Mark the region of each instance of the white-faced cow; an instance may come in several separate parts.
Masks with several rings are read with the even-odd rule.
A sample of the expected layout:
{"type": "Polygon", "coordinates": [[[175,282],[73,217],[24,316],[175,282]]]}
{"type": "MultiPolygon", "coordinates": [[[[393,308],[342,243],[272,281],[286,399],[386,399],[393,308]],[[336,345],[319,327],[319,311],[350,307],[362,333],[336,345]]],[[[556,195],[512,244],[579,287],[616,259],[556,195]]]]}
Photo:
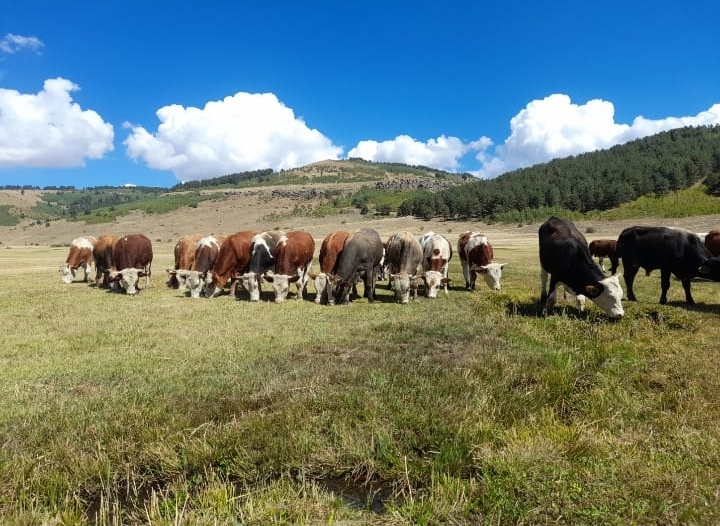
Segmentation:
{"type": "Polygon", "coordinates": [[[351,289],[360,279],[364,280],[364,295],[370,303],[374,302],[375,296],[375,286],[383,255],[383,244],[377,231],[367,228],[354,231],[347,239],[337,262],[335,272],[328,278],[334,281],[336,303],[348,303],[351,289]]]}
{"type": "Polygon", "coordinates": [[[428,232],[421,237],[419,241],[423,251],[422,266],[423,272],[421,275],[424,281],[425,287],[425,293],[428,298],[436,298],[440,288],[443,287],[446,296],[448,293],[448,283],[452,280],[448,277],[449,263],[452,257],[452,247],[448,240],[444,236],[432,232],[428,232]]]}
{"type": "Polygon", "coordinates": [[[418,281],[422,270],[423,249],[418,240],[411,233],[403,231],[393,234],[388,240],[385,249],[385,260],[389,270],[391,287],[395,294],[396,300],[401,304],[408,304],[411,294],[414,300],[417,296],[418,281]]]}
{"type": "Polygon", "coordinates": [[[614,274],[617,270],[618,264],[619,264],[616,252],[617,241],[613,239],[598,239],[590,242],[589,245],[589,249],[592,256],[598,258],[598,262],[602,271],[607,272],[604,264],[605,257],[609,259],[611,264],[611,273],[614,274]]]}
{"type": "Polygon", "coordinates": [[[334,282],[327,277],[334,273],[339,256],[342,252],[345,243],[349,235],[348,231],[335,231],[327,235],[322,242],[319,255],[320,272],[317,274],[310,274],[310,277],[313,281],[316,292],[315,303],[325,302],[330,305],[333,305],[335,301],[334,292],[334,282]]]}
{"type": "Polygon", "coordinates": [[[281,232],[277,231],[271,231],[258,234],[252,238],[250,249],[250,261],[247,270],[241,277],[241,281],[243,286],[248,292],[250,296],[250,301],[259,301],[261,294],[261,284],[264,273],[275,265],[275,257],[274,253],[278,242],[285,235],[281,232]]]}
{"type": "Polygon", "coordinates": [[[691,283],[693,278],[701,275],[701,266],[707,261],[708,253],[696,233],[682,229],[663,227],[633,226],[623,230],[618,238],[617,253],[622,260],[628,300],[635,301],[636,297],[633,290],[634,279],[639,269],[643,268],[648,276],[655,269],[661,269],[661,293],[659,302],[666,305],[671,273],[681,281],[685,294],[687,304],[695,304],[691,292],[691,283]]]}
{"type": "Polygon", "coordinates": [[[128,295],[136,295],[139,291],[139,278],[144,277],[146,288],[151,287],[151,267],[153,259],[152,243],[148,237],[140,233],[126,235],[118,239],[113,248],[113,254],[114,270],[110,271],[108,279],[112,282],[117,282],[128,295]]]}
{"type": "Polygon", "coordinates": [[[493,248],[486,235],[477,232],[467,231],[460,236],[457,246],[458,251],[465,281],[465,286],[467,290],[475,290],[477,272],[482,275],[486,283],[491,290],[501,290],[501,282],[502,270],[505,265],[505,263],[493,263],[493,248]]]}
{"type": "Polygon", "coordinates": [[[541,302],[545,302],[544,309],[546,313],[553,307],[556,295],[556,289],[559,283],[563,283],[574,292],[589,298],[611,317],[616,318],[623,316],[624,310],[621,302],[623,294],[618,275],[606,277],[592,258],[586,238],[572,222],[555,217],[551,217],[539,227],[539,248],[541,268],[541,302]],[[549,294],[546,288],[548,273],[550,277],[549,294]]]}
{"type": "Polygon", "coordinates": [[[274,270],[272,274],[264,274],[264,279],[272,283],[275,294],[275,303],[281,303],[286,299],[289,291],[290,283],[296,283],[297,297],[301,301],[309,277],[309,273],[315,249],[315,243],[313,237],[306,231],[291,231],[280,238],[275,247],[274,270]]]}
{"type": "Polygon", "coordinates": [[[179,270],[190,270],[194,264],[197,244],[202,237],[198,234],[184,235],[177,241],[173,251],[174,255],[174,268],[165,270],[169,275],[167,286],[174,289],[184,288],[184,277],[182,273],[178,273],[179,270]]]}
{"type": "MultiPolygon", "coordinates": [[[[180,284],[180,288],[189,290],[190,298],[199,298],[202,294],[206,285],[206,277],[208,272],[212,269],[219,254],[221,245],[225,241],[225,236],[214,236],[209,236],[203,237],[195,244],[194,259],[192,266],[189,270],[181,269],[175,271],[180,284]]],[[[233,290],[231,285],[231,294],[233,294],[233,290]]]]}
{"type": "Polygon", "coordinates": [[[93,258],[96,270],[95,285],[104,288],[110,287],[109,276],[109,272],[114,268],[113,255],[113,248],[119,237],[114,234],[101,234],[98,238],[93,248],[93,258]]]}
{"type": "Polygon", "coordinates": [[[704,245],[712,257],[716,257],[720,256],[720,229],[713,229],[707,233],[704,239],[704,245]]]}
{"type": "Polygon", "coordinates": [[[253,237],[260,232],[255,231],[241,231],[228,236],[221,245],[217,258],[211,270],[206,273],[206,282],[205,297],[215,297],[219,295],[228,281],[236,275],[240,276],[246,272],[249,266],[250,258],[250,248],[253,237]]]}
{"type": "Polygon", "coordinates": [[[89,280],[89,270],[93,263],[93,257],[92,252],[97,239],[92,236],[81,236],[72,240],[65,263],[61,264],[58,269],[63,283],[70,284],[74,279],[78,269],[82,269],[84,274],[83,281],[87,283],[89,280]]]}

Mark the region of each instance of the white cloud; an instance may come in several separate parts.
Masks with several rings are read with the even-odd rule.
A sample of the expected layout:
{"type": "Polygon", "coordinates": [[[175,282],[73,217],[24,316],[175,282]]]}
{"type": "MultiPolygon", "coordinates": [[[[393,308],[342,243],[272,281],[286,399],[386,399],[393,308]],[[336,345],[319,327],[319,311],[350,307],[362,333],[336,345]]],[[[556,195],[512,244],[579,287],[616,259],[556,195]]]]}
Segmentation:
{"type": "Polygon", "coordinates": [[[0,88],[0,167],[71,167],[84,166],[86,159],[97,159],[113,149],[113,127],[92,110],[84,110],[71,98],[71,92],[79,90],[77,85],[66,79],[57,78],[45,80],[42,91],[36,94],[23,94],[13,90],[0,88]]]}
{"type": "Polygon", "coordinates": [[[493,156],[482,150],[476,157],[481,163],[481,168],[475,175],[483,177],[494,177],[504,172],[555,159],[606,148],[632,140],[680,127],[720,124],[720,104],[715,104],[708,110],[691,117],[673,117],[657,120],[636,117],[631,125],[614,122],[614,107],[611,102],[595,99],[581,105],[573,104],[569,96],[562,94],[553,94],[541,100],[532,101],[510,121],[511,133],[504,143],[496,148],[493,156]]]}
{"type": "Polygon", "coordinates": [[[337,159],[343,150],[317,130],[310,128],[271,93],[255,94],[239,92],[220,101],[209,101],[203,109],[173,105],[162,107],[156,113],[160,123],[156,132],[150,133],[143,127],[126,123],[125,127],[132,131],[124,142],[128,156],[135,160],[141,160],[154,169],[171,170],[180,181],[192,180],[263,168],[288,169],[327,159],[337,159]]]}
{"type": "Polygon", "coordinates": [[[40,49],[44,47],[44,43],[35,37],[29,37],[7,33],[0,41],[0,53],[13,54],[22,50],[27,49],[40,53],[40,49]]]}
{"type": "Polygon", "coordinates": [[[394,162],[432,167],[452,172],[458,170],[460,160],[467,152],[486,148],[492,142],[485,137],[467,144],[455,137],[442,136],[423,142],[417,140],[407,135],[400,135],[394,139],[381,142],[370,140],[361,141],[352,149],[348,153],[348,157],[358,157],[369,161],[382,162],[394,162]]]}

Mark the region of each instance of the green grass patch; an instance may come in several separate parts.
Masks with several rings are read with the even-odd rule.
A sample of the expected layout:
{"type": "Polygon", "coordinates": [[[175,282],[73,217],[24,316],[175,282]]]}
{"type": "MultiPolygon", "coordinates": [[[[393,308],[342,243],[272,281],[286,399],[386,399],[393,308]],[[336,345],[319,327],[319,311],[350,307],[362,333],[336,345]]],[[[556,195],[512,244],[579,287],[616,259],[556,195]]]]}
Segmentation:
{"type": "Polygon", "coordinates": [[[688,217],[700,215],[720,214],[720,198],[707,194],[704,185],[698,185],[693,187],[659,196],[643,196],[629,203],[625,203],[614,209],[599,213],[598,217],[607,220],[614,220],[651,217],[673,218],[688,217]]]}
{"type": "Polygon", "coordinates": [[[0,226],[15,226],[20,222],[20,218],[13,214],[9,205],[0,205],[0,226]]]}

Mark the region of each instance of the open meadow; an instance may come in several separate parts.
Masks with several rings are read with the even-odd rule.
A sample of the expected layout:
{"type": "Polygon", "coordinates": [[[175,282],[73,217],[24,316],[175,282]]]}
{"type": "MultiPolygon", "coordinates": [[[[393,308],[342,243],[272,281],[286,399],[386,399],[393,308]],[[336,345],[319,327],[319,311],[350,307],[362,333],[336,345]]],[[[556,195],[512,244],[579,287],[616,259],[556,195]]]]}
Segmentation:
{"type": "Polygon", "coordinates": [[[716,354],[720,337],[720,283],[696,281],[692,288],[697,305],[687,308],[680,283],[672,280],[668,305],[659,305],[659,272],[636,278],[637,303],[625,302],[625,318],[611,322],[594,304],[581,316],[571,304],[560,304],[549,318],[538,315],[539,279],[536,228],[495,242],[495,260],[505,263],[502,292],[491,292],[480,279],[476,292],[465,292],[457,254],[451,262],[451,294],[399,306],[382,284],[374,305],[361,298],[346,306],[317,306],[311,284],[305,300],[274,304],[268,283],[261,302],[251,304],[245,295],[192,300],[165,286],[165,268],[172,266],[172,242],[154,239],[153,287],[133,297],[60,280],[56,269],[67,253],[67,246],[18,246],[0,248],[1,317],[0,356],[0,520],[3,525],[48,524],[175,524],[716,524],[720,522],[720,366],[716,354]]]}

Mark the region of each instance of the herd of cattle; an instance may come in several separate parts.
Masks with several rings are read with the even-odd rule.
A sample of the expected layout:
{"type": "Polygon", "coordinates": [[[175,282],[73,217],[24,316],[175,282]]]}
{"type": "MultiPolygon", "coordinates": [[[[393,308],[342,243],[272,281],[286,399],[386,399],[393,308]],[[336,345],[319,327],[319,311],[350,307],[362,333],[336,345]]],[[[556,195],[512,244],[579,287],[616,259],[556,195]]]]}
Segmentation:
{"type": "MultiPolygon", "coordinates": [[[[431,232],[418,237],[406,232],[394,233],[384,243],[376,230],[365,228],[354,232],[336,231],[324,237],[319,254],[320,272],[312,273],[311,266],[315,251],[315,241],[309,233],[301,230],[284,233],[276,231],[241,231],[226,237],[192,235],[180,237],[174,248],[174,267],[168,270],[168,286],[189,291],[191,297],[216,297],[229,283],[231,295],[239,284],[249,295],[251,301],[260,300],[262,280],[272,283],[276,303],[286,300],[291,284],[295,283],[298,299],[302,299],[308,281],[313,280],[317,303],[348,303],[358,281],[364,282],[364,295],[371,303],[375,298],[375,285],[378,279],[387,280],[399,303],[408,303],[410,297],[417,298],[419,282],[423,282],[425,295],[433,299],[441,289],[448,295],[448,268],[454,249],[445,236],[431,232]]],[[[623,291],[616,271],[622,259],[628,300],[634,300],[633,283],[639,268],[661,271],[661,303],[666,303],[671,273],[681,280],[688,303],[694,303],[690,290],[691,280],[697,276],[720,282],[720,229],[701,235],[677,228],[635,226],[624,229],[618,238],[588,241],[572,222],[551,216],[539,229],[539,251],[541,267],[541,300],[548,310],[555,303],[557,285],[561,284],[577,298],[579,308],[583,308],[587,297],[613,318],[624,315],[622,304],[623,291]],[[610,276],[605,275],[604,258],[610,259],[610,276]]],[[[122,237],[106,234],[98,237],[85,236],[73,239],[66,262],[58,269],[64,283],[71,283],[80,269],[84,270],[84,281],[99,287],[116,288],[132,295],[138,293],[140,278],[145,277],[145,287],[150,286],[153,251],[151,240],[143,234],[130,234],[122,237]],[[96,267],[94,281],[89,275],[92,264],[96,267]]],[[[485,234],[469,231],[461,234],[456,245],[467,290],[474,290],[478,273],[492,290],[500,290],[503,264],[494,262],[492,245],[485,234]]]]}

